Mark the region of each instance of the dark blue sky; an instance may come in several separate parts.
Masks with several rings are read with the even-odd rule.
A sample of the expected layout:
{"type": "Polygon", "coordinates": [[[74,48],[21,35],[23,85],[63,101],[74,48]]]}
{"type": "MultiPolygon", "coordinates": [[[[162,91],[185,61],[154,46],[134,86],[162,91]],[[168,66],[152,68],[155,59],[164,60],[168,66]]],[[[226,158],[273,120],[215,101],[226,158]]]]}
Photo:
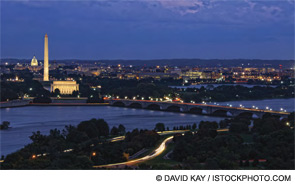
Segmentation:
{"type": "Polygon", "coordinates": [[[145,0],[129,1],[120,0],[114,1],[98,0],[86,1],[27,1],[1,1],[1,58],[32,58],[35,53],[37,59],[43,59],[43,38],[46,32],[49,37],[49,59],[144,59],[175,58],[214,58],[225,59],[229,58],[270,59],[294,59],[294,0],[282,0],[272,1],[260,0],[256,1],[246,0],[159,0],[149,1],[145,0]]]}

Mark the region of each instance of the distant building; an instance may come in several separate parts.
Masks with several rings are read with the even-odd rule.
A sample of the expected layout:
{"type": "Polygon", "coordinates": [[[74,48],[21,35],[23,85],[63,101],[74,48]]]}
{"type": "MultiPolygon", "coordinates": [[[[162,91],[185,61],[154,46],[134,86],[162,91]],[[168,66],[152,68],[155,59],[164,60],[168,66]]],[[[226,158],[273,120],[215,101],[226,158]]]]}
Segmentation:
{"type": "Polygon", "coordinates": [[[174,73],[173,74],[163,73],[138,73],[138,79],[152,78],[156,80],[165,79],[163,78],[168,78],[179,79],[179,75],[174,73]]]}
{"type": "Polygon", "coordinates": [[[32,60],[31,61],[31,66],[34,67],[38,66],[38,62],[35,56],[34,56],[32,60]]]}
{"type": "Polygon", "coordinates": [[[76,81],[53,81],[53,84],[51,84],[51,92],[53,92],[56,90],[54,89],[59,89],[60,93],[63,94],[72,94],[74,90],[75,91],[79,91],[79,84],[76,83],[76,81]]]}

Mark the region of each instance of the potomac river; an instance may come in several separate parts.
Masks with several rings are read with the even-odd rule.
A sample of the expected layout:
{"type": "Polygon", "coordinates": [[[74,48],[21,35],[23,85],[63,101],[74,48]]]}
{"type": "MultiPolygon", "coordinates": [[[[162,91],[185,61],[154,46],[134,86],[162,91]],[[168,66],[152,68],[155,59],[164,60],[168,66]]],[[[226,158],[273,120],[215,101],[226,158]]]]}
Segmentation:
{"type": "MultiPolygon", "coordinates": [[[[0,155],[6,155],[22,148],[22,147],[30,142],[29,136],[31,136],[32,132],[39,131],[44,134],[48,134],[50,129],[63,129],[65,125],[77,125],[82,121],[91,119],[92,118],[101,118],[106,120],[110,127],[122,124],[125,126],[128,131],[136,128],[143,129],[153,129],[156,123],[161,122],[171,129],[176,126],[198,123],[203,120],[206,121],[218,121],[224,119],[219,117],[211,117],[203,115],[199,115],[180,113],[169,112],[140,109],[105,106],[25,106],[27,107],[7,108],[1,108],[1,121],[9,121],[11,124],[9,130],[0,130],[0,145],[1,149],[0,155]]],[[[290,99],[283,99],[263,100],[251,101],[229,102],[224,102],[219,104],[232,104],[233,106],[241,104],[250,106],[255,105],[262,109],[268,106],[275,110],[282,108],[286,109],[289,112],[294,111],[294,98],[290,99]]]]}

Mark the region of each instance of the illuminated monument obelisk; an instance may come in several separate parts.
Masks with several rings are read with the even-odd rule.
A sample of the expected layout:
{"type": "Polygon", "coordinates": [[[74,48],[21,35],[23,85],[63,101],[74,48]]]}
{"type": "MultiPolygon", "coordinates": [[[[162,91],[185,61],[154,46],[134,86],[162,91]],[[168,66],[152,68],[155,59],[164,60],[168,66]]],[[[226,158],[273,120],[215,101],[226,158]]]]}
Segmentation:
{"type": "Polygon", "coordinates": [[[48,37],[46,33],[44,40],[44,76],[43,81],[49,81],[49,67],[48,69],[49,64],[48,49],[48,37]]]}

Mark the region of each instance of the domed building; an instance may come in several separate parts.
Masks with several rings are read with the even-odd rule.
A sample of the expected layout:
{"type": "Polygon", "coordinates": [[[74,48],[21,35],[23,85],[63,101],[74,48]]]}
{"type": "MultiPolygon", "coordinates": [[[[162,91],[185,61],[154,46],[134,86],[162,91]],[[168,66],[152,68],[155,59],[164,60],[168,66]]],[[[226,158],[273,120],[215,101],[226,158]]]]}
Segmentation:
{"type": "Polygon", "coordinates": [[[38,66],[38,62],[35,56],[34,56],[32,60],[31,61],[31,66],[34,66],[32,67],[37,66],[38,66]]]}

